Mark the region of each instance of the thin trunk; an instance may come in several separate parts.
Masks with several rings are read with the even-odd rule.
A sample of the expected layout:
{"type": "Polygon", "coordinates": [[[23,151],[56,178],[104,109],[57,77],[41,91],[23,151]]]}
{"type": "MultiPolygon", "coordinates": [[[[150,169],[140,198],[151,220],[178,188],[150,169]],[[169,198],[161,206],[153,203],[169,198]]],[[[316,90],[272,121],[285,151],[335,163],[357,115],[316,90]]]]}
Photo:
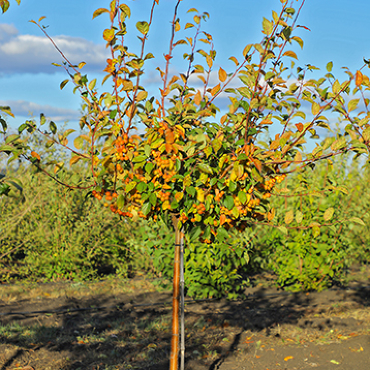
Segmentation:
{"type": "Polygon", "coordinates": [[[172,326],[172,336],[171,345],[170,366],[170,370],[178,370],[179,343],[179,303],[180,293],[180,261],[181,235],[180,231],[177,226],[178,220],[174,217],[173,221],[175,232],[175,244],[174,263],[173,286],[173,299],[172,326]]]}
{"type": "Polygon", "coordinates": [[[181,336],[180,351],[181,355],[180,370],[184,370],[185,358],[185,328],[184,307],[184,236],[182,232],[181,234],[180,249],[180,278],[181,300],[181,328],[180,330],[181,336]]]}

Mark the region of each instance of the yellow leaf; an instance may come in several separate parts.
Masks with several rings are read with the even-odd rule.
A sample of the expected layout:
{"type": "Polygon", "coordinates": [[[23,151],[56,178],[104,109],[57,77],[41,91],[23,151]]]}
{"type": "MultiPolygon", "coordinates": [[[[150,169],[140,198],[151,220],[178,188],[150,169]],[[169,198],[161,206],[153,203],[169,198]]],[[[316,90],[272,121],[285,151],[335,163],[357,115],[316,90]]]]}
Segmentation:
{"type": "Polygon", "coordinates": [[[290,210],[286,213],[285,218],[285,222],[286,224],[290,224],[293,220],[294,218],[294,214],[293,210],[290,210]]]}
{"type": "Polygon", "coordinates": [[[219,79],[221,82],[225,82],[227,78],[227,73],[220,67],[218,74],[219,78],[219,79]]]}
{"type": "Polygon", "coordinates": [[[329,221],[332,217],[334,213],[334,209],[335,208],[331,207],[327,209],[324,214],[324,219],[325,221],[329,221]]]}
{"type": "Polygon", "coordinates": [[[74,165],[73,164],[78,162],[79,160],[83,158],[83,157],[77,155],[72,157],[71,157],[70,161],[70,165],[74,165]]]}
{"type": "Polygon", "coordinates": [[[275,208],[273,208],[269,211],[271,212],[268,212],[267,217],[268,221],[272,221],[274,219],[276,212],[275,208]]]}
{"type": "Polygon", "coordinates": [[[296,215],[296,221],[299,225],[302,221],[303,219],[303,213],[299,210],[297,210],[296,215]]]}
{"type": "Polygon", "coordinates": [[[287,51],[282,55],[285,56],[286,56],[294,58],[298,60],[296,53],[292,51],[287,51]]]}
{"type": "Polygon", "coordinates": [[[315,116],[320,112],[321,108],[319,104],[315,102],[313,102],[312,107],[312,114],[315,116]]]}
{"type": "Polygon", "coordinates": [[[141,91],[137,94],[136,99],[137,103],[138,102],[143,100],[147,98],[148,94],[148,92],[146,91],[141,91]]]}
{"type": "Polygon", "coordinates": [[[98,8],[100,9],[95,10],[93,14],[93,19],[98,16],[101,15],[101,14],[106,12],[109,13],[108,9],[102,8],[98,8]]]}
{"type": "Polygon", "coordinates": [[[205,202],[204,201],[204,190],[202,189],[198,189],[197,192],[197,200],[201,203],[205,202]]]}
{"type": "Polygon", "coordinates": [[[114,29],[105,29],[103,32],[103,39],[107,41],[108,42],[112,41],[115,35],[114,29]]]}
{"type": "Polygon", "coordinates": [[[284,359],[284,361],[288,361],[294,358],[293,356],[286,356],[284,359]]]}
{"type": "Polygon", "coordinates": [[[175,32],[179,31],[181,28],[180,23],[177,21],[176,20],[175,27],[175,32]]]}
{"type": "Polygon", "coordinates": [[[64,167],[64,163],[62,162],[60,162],[56,164],[54,168],[54,174],[55,174],[64,167]]]}
{"type": "Polygon", "coordinates": [[[184,194],[183,192],[178,192],[175,194],[175,198],[178,203],[182,198],[183,198],[184,194]]]}
{"type": "Polygon", "coordinates": [[[131,80],[123,80],[122,83],[122,87],[123,85],[122,90],[125,91],[131,91],[133,88],[133,84],[131,80]]]}
{"type": "Polygon", "coordinates": [[[238,60],[234,57],[233,56],[228,59],[231,60],[236,64],[237,67],[239,64],[238,60]]]}
{"type": "Polygon", "coordinates": [[[294,159],[295,162],[302,162],[302,156],[301,152],[297,151],[297,152],[294,159]]]}
{"type": "Polygon", "coordinates": [[[163,211],[169,209],[171,209],[171,206],[169,201],[167,200],[165,201],[164,201],[162,205],[162,209],[163,211]]]}

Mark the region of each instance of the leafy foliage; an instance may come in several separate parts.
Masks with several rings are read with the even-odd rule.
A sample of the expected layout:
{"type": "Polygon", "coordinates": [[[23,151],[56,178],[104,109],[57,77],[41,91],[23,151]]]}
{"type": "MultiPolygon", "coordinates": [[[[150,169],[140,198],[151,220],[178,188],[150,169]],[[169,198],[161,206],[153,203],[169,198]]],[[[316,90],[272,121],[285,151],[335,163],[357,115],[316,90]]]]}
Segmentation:
{"type": "MultiPolygon", "coordinates": [[[[272,220],[273,216],[268,200],[275,185],[284,179],[286,173],[352,149],[359,155],[368,151],[367,129],[369,116],[367,111],[353,115],[360,100],[367,106],[367,101],[362,93],[369,89],[369,79],[360,70],[353,74],[348,70],[349,79],[340,84],[331,73],[332,63],[327,66],[328,74],[317,80],[306,80],[306,72],[317,68],[313,66],[295,67],[293,61],[290,69],[285,66],[286,59],[297,59],[295,52],[285,49],[293,42],[303,45],[303,41],[293,33],[296,29],[296,11],[284,2],[280,13],[272,12],[272,18],[263,20],[264,38],[260,44],[249,44],[244,48],[242,61],[232,56],[235,67],[229,72],[222,68],[215,70],[216,53],[211,35],[201,29],[202,23],[209,17],[208,13],[194,15],[193,22],[187,23],[183,32],[177,14],[179,1],[175,8],[169,52],[165,57],[164,68],[157,68],[163,84],[157,97],[150,97],[144,86],[140,85],[146,63],[154,54],[144,52],[152,21],[153,11],[149,22],[139,22],[136,26],[142,46],[138,55],[124,45],[127,28],[125,22],[131,14],[128,6],[112,1],[109,8],[101,8],[94,12],[94,18],[107,13],[113,24],[103,32],[103,37],[112,53],[112,58],[107,59],[106,75],[103,81],[110,80],[114,90],[99,95],[95,80],[90,80],[80,71],[86,63],[72,64],[65,58],[64,67],[69,71],[76,90],[82,96],[84,113],[79,124],[89,132],[74,140],[75,149],[69,165],[79,162],[88,162],[92,174],[88,187],[95,187],[93,195],[109,204],[111,211],[122,217],[162,220],[171,226],[173,222],[193,240],[198,239],[210,243],[216,240],[222,243],[230,229],[244,230],[251,225],[252,220],[272,220]],[[306,154],[302,149],[308,135],[317,140],[320,129],[331,131],[328,117],[324,114],[338,114],[340,120],[349,122],[344,133],[338,133],[337,137],[328,137],[310,153],[306,154]],[[188,61],[188,71],[170,77],[169,66],[175,50],[181,44],[187,44],[190,51],[182,56],[188,61]],[[218,118],[216,102],[220,94],[226,94],[230,101],[229,111],[218,118]],[[270,126],[281,127],[280,131],[270,143],[260,143],[258,139],[270,126]],[[347,103],[343,95],[360,93],[360,97],[347,103]],[[210,75],[217,72],[218,80],[215,86],[210,86],[210,75]],[[204,87],[191,86],[192,77],[197,77],[204,87]],[[311,104],[311,116],[307,117],[303,104],[311,104]],[[182,33],[194,32],[193,37],[175,38],[182,33]],[[239,78],[239,87],[230,89],[229,84],[239,78]],[[145,126],[142,136],[137,133],[137,124],[145,126]],[[205,47],[196,51],[199,43],[205,47]],[[97,143],[105,143],[101,149],[97,143]]],[[[15,157],[24,156],[41,167],[45,165],[41,157],[17,137],[0,148],[15,157]]],[[[58,134],[55,123],[49,122],[50,145],[57,143],[69,149],[68,137],[73,130],[58,134]]],[[[35,122],[26,122],[19,130],[40,131],[35,122]]],[[[44,125],[47,120],[42,116],[39,124],[44,125]]],[[[159,1],[153,1],[152,10],[158,5],[159,1]]],[[[34,22],[46,34],[40,23],[34,22]]],[[[61,83],[62,89],[68,80],[61,83]]]]}

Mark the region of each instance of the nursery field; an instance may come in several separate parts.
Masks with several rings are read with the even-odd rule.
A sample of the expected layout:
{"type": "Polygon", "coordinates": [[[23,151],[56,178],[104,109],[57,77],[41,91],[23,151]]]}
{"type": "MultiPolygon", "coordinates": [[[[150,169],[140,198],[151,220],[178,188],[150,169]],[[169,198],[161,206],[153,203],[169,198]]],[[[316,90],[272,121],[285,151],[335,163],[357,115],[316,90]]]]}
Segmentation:
{"type": "MultiPolygon", "coordinates": [[[[82,369],[179,369],[180,333],[183,340],[183,296],[186,302],[186,369],[204,370],[254,369],[258,370],[329,369],[370,369],[370,314],[369,310],[370,214],[370,143],[369,78],[364,72],[370,61],[364,58],[355,70],[344,67],[344,82],[336,78],[333,60],[322,71],[310,63],[299,61],[296,47],[304,48],[300,31],[311,29],[296,23],[306,0],[295,5],[281,0],[281,9],[262,21],[262,41],[244,45],[242,50],[227,59],[233,66],[220,66],[212,34],[202,30],[210,14],[190,7],[180,23],[180,0],[173,7],[168,53],[160,61],[148,50],[159,0],[153,0],[148,21],[139,20],[132,28],[130,6],[113,0],[108,7],[95,9],[92,19],[109,14],[110,22],[101,35],[109,52],[101,85],[81,71],[88,61],[70,61],[56,37],[48,33],[44,15],[32,22],[58,52],[62,63],[52,63],[68,73],[58,87],[69,89],[81,97],[79,131],[54,122],[45,112],[22,123],[15,132],[7,120],[14,115],[10,106],[0,106],[0,216],[0,370],[82,369]],[[140,46],[128,47],[126,33],[139,35],[140,46]],[[152,72],[159,73],[152,97],[152,72]]],[[[8,12],[9,0],[0,0],[1,12],[8,12]]]]}
{"type": "MultiPolygon", "coordinates": [[[[218,369],[222,370],[241,369],[271,370],[286,369],[350,369],[355,363],[358,370],[367,370],[370,365],[370,287],[364,287],[370,276],[370,268],[358,268],[349,271],[349,285],[347,289],[332,288],[321,292],[294,293],[277,290],[274,286],[274,277],[268,274],[255,275],[254,286],[246,289],[239,300],[186,300],[186,369],[203,370],[218,369]]],[[[171,294],[145,278],[111,280],[89,283],[62,283],[2,285],[0,296],[0,369],[65,369],[151,369],[160,370],[168,368],[171,294]]]]}
{"type": "MultiPolygon", "coordinates": [[[[369,287],[368,192],[363,185],[368,179],[367,168],[349,161],[333,163],[332,168],[320,166],[291,178],[276,188],[272,201],[277,210],[275,224],[254,224],[243,232],[230,231],[229,237],[211,244],[185,240],[186,334],[186,369],[254,369],[258,370],[303,369],[348,369],[354,362],[359,370],[369,369],[370,335],[369,287]],[[285,187],[312,194],[304,197],[284,197],[285,187]],[[324,197],[315,189],[329,186],[333,190],[324,197]],[[333,210],[330,220],[327,216],[328,208],[333,210]]],[[[20,166],[7,173],[7,179],[23,186],[22,192],[13,186],[7,197],[1,197],[0,269],[2,284],[0,294],[0,369],[18,370],[45,369],[167,369],[170,349],[173,234],[164,225],[137,220],[121,220],[87,194],[65,190],[43,175],[26,167],[20,166]]],[[[66,178],[79,176],[78,171],[61,173],[66,178]]]]}

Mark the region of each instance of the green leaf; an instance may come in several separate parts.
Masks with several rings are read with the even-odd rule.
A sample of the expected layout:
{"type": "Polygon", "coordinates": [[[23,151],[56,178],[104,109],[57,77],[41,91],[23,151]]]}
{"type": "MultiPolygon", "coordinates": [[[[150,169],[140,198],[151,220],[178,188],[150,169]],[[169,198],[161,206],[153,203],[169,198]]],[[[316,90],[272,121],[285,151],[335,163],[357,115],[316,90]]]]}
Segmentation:
{"type": "Polygon", "coordinates": [[[28,124],[25,123],[23,124],[20,126],[19,125],[18,132],[21,133],[26,129],[28,128],[28,124]]]}
{"type": "Polygon", "coordinates": [[[233,181],[230,181],[229,185],[229,189],[232,193],[233,192],[237,189],[237,183],[233,181]]]}
{"type": "Polygon", "coordinates": [[[133,163],[137,163],[145,161],[148,158],[144,155],[139,155],[141,156],[134,157],[132,160],[133,163]]]}
{"type": "Polygon", "coordinates": [[[209,165],[205,163],[200,163],[199,162],[198,167],[200,170],[201,171],[208,174],[212,174],[213,172],[213,171],[210,165],[209,165]]]}
{"type": "Polygon", "coordinates": [[[289,234],[288,233],[287,228],[284,226],[282,225],[278,227],[279,232],[280,231],[285,235],[289,234]]]}
{"type": "Polygon", "coordinates": [[[217,240],[221,241],[220,242],[224,241],[224,240],[229,238],[229,235],[226,229],[222,227],[219,227],[217,231],[217,235],[216,236],[217,240]]]}
{"type": "Polygon", "coordinates": [[[9,6],[10,5],[8,0],[0,0],[0,4],[2,11],[2,13],[4,13],[8,10],[9,6]]]}
{"type": "Polygon", "coordinates": [[[331,72],[332,70],[333,64],[332,60],[331,62],[327,63],[326,68],[328,72],[331,72]]]}
{"type": "Polygon", "coordinates": [[[1,115],[0,118],[0,122],[2,126],[3,130],[3,133],[5,133],[7,129],[7,125],[5,120],[1,118],[1,115]]]}
{"type": "Polygon", "coordinates": [[[366,225],[363,220],[358,217],[353,217],[348,220],[351,222],[353,222],[358,224],[362,226],[366,226],[366,225]]]}
{"type": "Polygon", "coordinates": [[[299,209],[298,211],[297,209],[295,218],[297,223],[300,224],[302,222],[303,218],[303,214],[299,209]]]}
{"type": "Polygon", "coordinates": [[[189,233],[189,237],[190,241],[197,240],[198,240],[200,235],[201,235],[202,229],[200,226],[195,226],[197,227],[193,227],[189,233]]]}
{"type": "Polygon", "coordinates": [[[12,135],[7,136],[5,140],[5,143],[8,144],[17,140],[20,138],[20,135],[16,134],[12,134],[12,135]]]}
{"type": "Polygon", "coordinates": [[[194,196],[196,193],[196,189],[194,187],[190,186],[189,186],[185,188],[186,192],[193,197],[194,197],[194,196]]]}
{"type": "Polygon", "coordinates": [[[239,191],[238,196],[239,201],[243,204],[245,204],[247,200],[247,194],[245,192],[241,191],[239,191]]]}
{"type": "Polygon", "coordinates": [[[318,226],[313,226],[312,229],[312,234],[314,238],[318,237],[320,234],[320,227],[318,226]]]}
{"type": "Polygon", "coordinates": [[[136,187],[137,183],[136,181],[133,181],[129,182],[126,186],[125,192],[126,191],[128,193],[133,189],[136,187]]]}
{"type": "Polygon", "coordinates": [[[10,186],[4,183],[0,183],[0,195],[8,195],[8,194],[10,191],[10,186]]]}
{"type": "Polygon", "coordinates": [[[146,163],[145,167],[145,171],[149,174],[150,174],[154,167],[154,164],[151,162],[147,162],[149,163],[146,163]]]}
{"type": "Polygon", "coordinates": [[[224,200],[223,202],[225,207],[229,210],[233,209],[234,205],[234,200],[232,196],[231,195],[227,195],[224,200]]]}
{"type": "Polygon", "coordinates": [[[141,193],[142,193],[147,190],[147,184],[144,182],[139,182],[137,186],[137,190],[141,193]]]}
{"type": "Polygon", "coordinates": [[[57,130],[57,126],[56,125],[52,120],[49,125],[50,129],[50,131],[54,134],[56,134],[57,130]]]}
{"type": "Polygon", "coordinates": [[[149,197],[149,201],[152,206],[154,207],[156,205],[157,201],[157,197],[155,193],[151,193],[149,197]]]}
{"type": "Polygon", "coordinates": [[[121,194],[120,194],[117,199],[117,207],[118,209],[122,209],[124,205],[125,200],[123,195],[121,194]]]}
{"type": "Polygon", "coordinates": [[[142,210],[142,211],[144,215],[148,215],[150,212],[152,208],[151,202],[150,204],[149,202],[144,204],[143,203],[142,210]]]}
{"type": "Polygon", "coordinates": [[[7,145],[1,145],[0,148],[0,152],[15,152],[16,150],[13,146],[7,145]]]}

